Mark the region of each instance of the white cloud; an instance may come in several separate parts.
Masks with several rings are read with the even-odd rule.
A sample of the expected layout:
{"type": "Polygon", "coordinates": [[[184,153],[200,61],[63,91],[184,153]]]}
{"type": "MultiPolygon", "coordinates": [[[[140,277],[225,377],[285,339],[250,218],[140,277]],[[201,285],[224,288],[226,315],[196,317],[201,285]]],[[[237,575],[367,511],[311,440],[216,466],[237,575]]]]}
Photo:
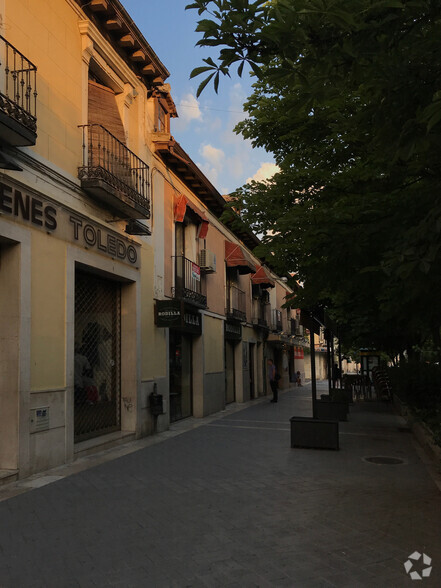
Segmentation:
{"type": "Polygon", "coordinates": [[[201,147],[200,152],[204,159],[214,166],[221,167],[225,158],[225,154],[223,150],[216,148],[209,144],[206,144],[201,147]]]}
{"type": "Polygon", "coordinates": [[[268,162],[264,162],[253,176],[248,178],[245,183],[249,183],[253,180],[259,182],[261,182],[270,179],[274,174],[280,171],[280,168],[276,164],[268,162]]]}
{"type": "Polygon", "coordinates": [[[184,95],[178,103],[177,108],[179,116],[172,124],[175,129],[182,131],[188,127],[192,121],[196,121],[203,122],[203,117],[199,102],[192,93],[189,93],[184,95]]]}
{"type": "Polygon", "coordinates": [[[204,163],[196,163],[201,170],[212,183],[216,185],[218,179],[224,168],[225,154],[223,150],[215,147],[209,144],[205,144],[200,147],[199,153],[204,159],[204,163]]]}

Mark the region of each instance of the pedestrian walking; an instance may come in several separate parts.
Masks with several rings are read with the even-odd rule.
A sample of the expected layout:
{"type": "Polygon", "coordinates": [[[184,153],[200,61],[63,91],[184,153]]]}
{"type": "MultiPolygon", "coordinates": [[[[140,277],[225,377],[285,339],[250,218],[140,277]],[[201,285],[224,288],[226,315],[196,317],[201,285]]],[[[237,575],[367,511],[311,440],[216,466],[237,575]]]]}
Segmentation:
{"type": "Polygon", "coordinates": [[[298,371],[297,370],[296,377],[297,386],[300,387],[302,386],[301,379],[301,373],[302,372],[298,371]]]}
{"type": "Polygon", "coordinates": [[[278,382],[276,378],[276,369],[274,363],[272,359],[268,359],[267,364],[268,362],[268,377],[270,385],[273,395],[271,402],[276,403],[278,402],[278,382]]]}
{"type": "Polygon", "coordinates": [[[337,363],[334,363],[333,369],[332,371],[333,387],[335,388],[339,387],[339,383],[341,375],[341,371],[337,363]]]}

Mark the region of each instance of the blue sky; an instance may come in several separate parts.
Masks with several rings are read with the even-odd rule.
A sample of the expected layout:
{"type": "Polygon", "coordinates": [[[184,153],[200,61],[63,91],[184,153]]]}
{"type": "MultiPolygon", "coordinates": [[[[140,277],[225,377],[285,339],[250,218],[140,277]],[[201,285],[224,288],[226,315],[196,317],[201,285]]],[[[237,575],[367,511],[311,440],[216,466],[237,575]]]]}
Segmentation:
{"type": "Polygon", "coordinates": [[[121,0],[124,6],[155,52],[170,72],[170,76],[166,81],[171,84],[171,90],[180,118],[171,120],[171,133],[219,191],[225,194],[244,184],[249,178],[263,179],[274,172],[273,157],[261,149],[253,149],[250,142],[233,133],[234,125],[244,118],[242,104],[251,91],[251,78],[244,72],[242,79],[233,75],[232,79],[222,78],[217,96],[210,85],[206,87],[200,98],[196,100],[196,90],[203,77],[199,76],[192,80],[188,79],[193,68],[203,65],[202,59],[209,56],[208,50],[194,46],[200,37],[195,31],[198,15],[196,10],[184,10],[190,0],[121,0]]]}

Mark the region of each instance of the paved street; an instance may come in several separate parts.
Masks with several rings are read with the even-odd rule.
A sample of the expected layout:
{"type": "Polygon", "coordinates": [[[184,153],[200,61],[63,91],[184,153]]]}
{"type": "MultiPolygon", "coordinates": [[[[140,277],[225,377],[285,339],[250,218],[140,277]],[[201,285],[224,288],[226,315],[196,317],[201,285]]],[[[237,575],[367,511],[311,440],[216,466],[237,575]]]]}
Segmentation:
{"type": "MultiPolygon", "coordinates": [[[[125,456],[117,449],[106,453],[103,463],[69,475],[69,468],[59,468],[38,479],[42,483],[58,480],[24,492],[24,483],[15,487],[20,494],[13,496],[12,488],[0,489],[0,584],[1,588],[103,586],[138,587],[300,587],[413,586],[403,564],[415,550],[432,557],[433,572],[416,585],[441,586],[441,492],[423,461],[411,434],[404,429],[402,419],[390,413],[388,407],[363,402],[353,406],[348,422],[340,424],[340,452],[290,448],[289,417],[311,414],[310,385],[280,394],[278,405],[266,398],[237,411],[235,407],[199,423],[194,419],[174,425],[171,432],[159,435],[149,445],[145,440],[130,445],[125,456]],[[405,461],[403,465],[375,465],[362,459],[371,456],[399,457],[405,461]]],[[[412,570],[423,570],[416,562],[412,570]]]]}

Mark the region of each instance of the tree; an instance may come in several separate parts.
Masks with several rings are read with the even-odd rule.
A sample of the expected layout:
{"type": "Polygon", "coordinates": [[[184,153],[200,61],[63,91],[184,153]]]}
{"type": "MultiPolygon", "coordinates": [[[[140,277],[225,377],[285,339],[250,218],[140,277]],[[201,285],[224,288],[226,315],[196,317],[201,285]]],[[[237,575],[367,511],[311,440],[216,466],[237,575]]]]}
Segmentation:
{"type": "Polygon", "coordinates": [[[281,171],[269,182],[244,186],[236,192],[234,205],[242,209],[242,219],[264,236],[260,251],[280,271],[295,271],[304,286],[300,294],[303,304],[322,304],[339,324],[349,343],[380,345],[394,353],[422,344],[429,334],[440,349],[441,302],[438,295],[441,285],[441,4],[434,0],[351,0],[275,0],[271,1],[219,0],[195,2],[189,6],[204,16],[197,28],[202,34],[199,45],[218,48],[218,59],[206,58],[204,66],[193,71],[192,75],[209,74],[199,87],[200,92],[211,79],[217,91],[220,75],[228,75],[236,64],[240,76],[247,62],[255,79],[254,90],[244,107],[250,116],[237,126],[237,131],[274,154],[281,171]]]}

